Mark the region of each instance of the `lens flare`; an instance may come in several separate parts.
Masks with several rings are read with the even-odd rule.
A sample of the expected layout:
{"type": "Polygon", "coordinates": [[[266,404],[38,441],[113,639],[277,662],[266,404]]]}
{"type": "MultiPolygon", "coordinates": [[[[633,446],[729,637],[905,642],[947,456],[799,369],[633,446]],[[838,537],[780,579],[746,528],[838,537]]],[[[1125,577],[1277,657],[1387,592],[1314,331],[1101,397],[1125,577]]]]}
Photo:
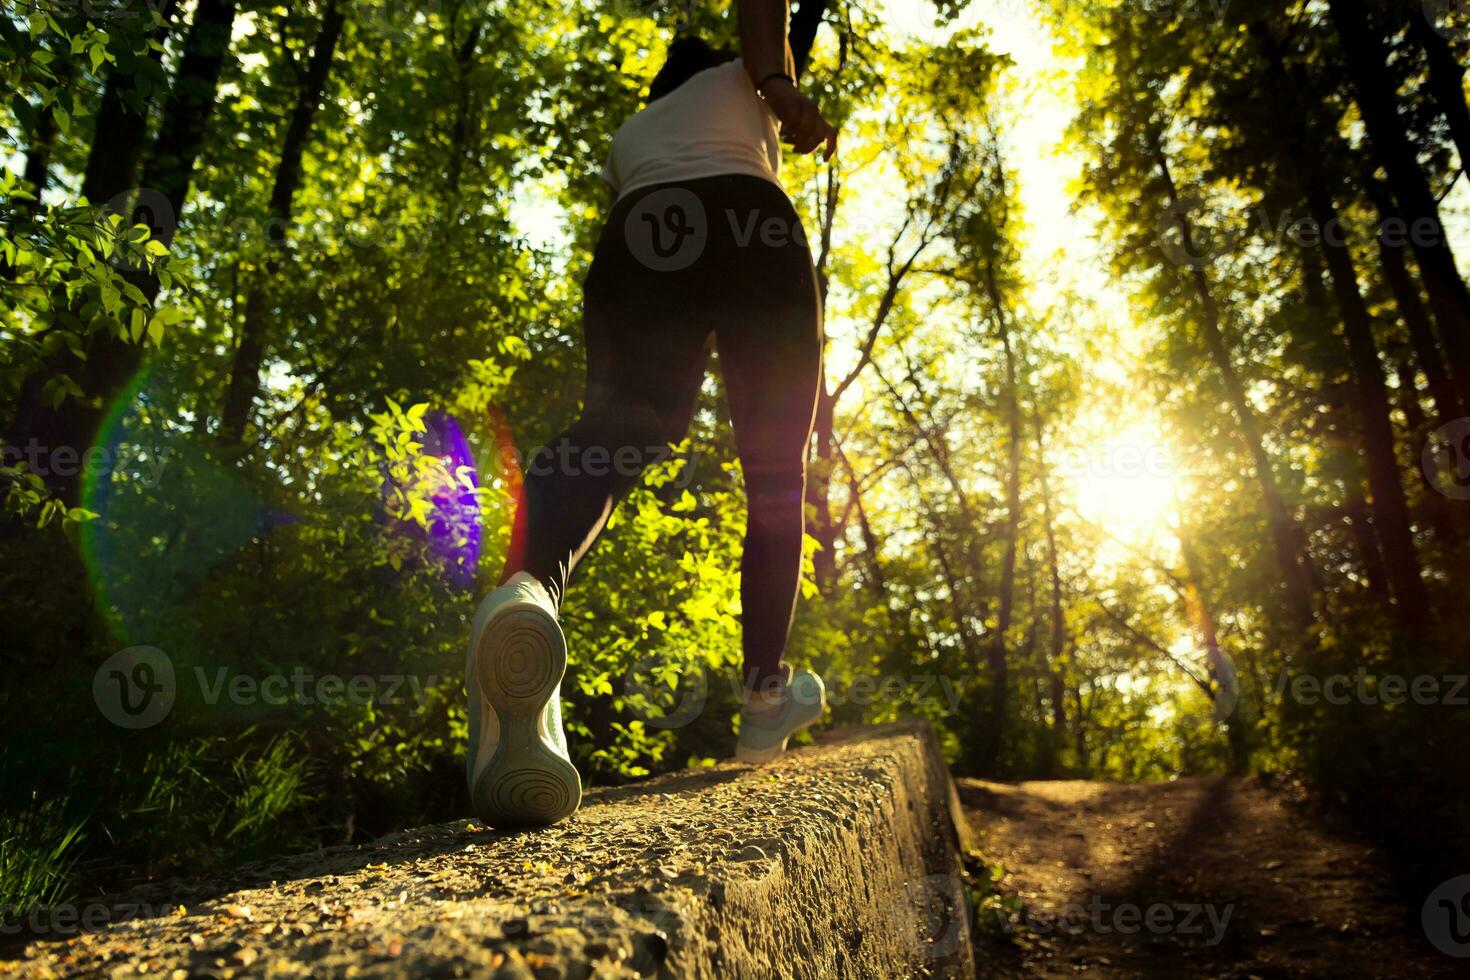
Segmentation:
{"type": "Polygon", "coordinates": [[[463,586],[471,584],[477,570],[482,543],[483,523],[479,499],[479,477],[470,447],[457,421],[448,413],[430,412],[424,418],[426,431],[423,437],[422,452],[441,461],[446,479],[436,485],[431,492],[432,512],[429,523],[428,547],[436,562],[451,582],[463,586]]]}
{"type": "Polygon", "coordinates": [[[163,386],[150,361],[111,404],[84,459],[81,503],[99,516],[81,525],[80,550],[97,603],[116,639],[123,642],[155,642],[186,627],[180,611],[213,568],[255,538],[292,519],[266,505],[236,474],[206,453],[187,430],[151,412],[157,401],[149,394],[154,385],[163,386]]]}

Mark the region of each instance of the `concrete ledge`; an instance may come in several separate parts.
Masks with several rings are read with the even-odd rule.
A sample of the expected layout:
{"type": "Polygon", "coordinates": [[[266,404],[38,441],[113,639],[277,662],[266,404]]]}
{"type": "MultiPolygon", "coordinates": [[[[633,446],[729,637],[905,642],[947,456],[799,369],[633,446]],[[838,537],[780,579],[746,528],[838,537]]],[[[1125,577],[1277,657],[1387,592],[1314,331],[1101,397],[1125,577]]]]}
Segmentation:
{"type": "Polygon", "coordinates": [[[329,849],[241,869],[224,880],[152,886],[104,902],[114,922],[94,933],[52,931],[0,961],[0,975],[186,976],[496,975],[504,977],[692,977],[973,976],[968,915],[958,875],[962,844],[953,818],[954,788],[930,731],[920,724],[839,731],[760,770],[731,764],[678,773],[633,786],[593,790],[576,816],[548,830],[502,834],[465,822],[429,827],[362,845],[329,849]]]}

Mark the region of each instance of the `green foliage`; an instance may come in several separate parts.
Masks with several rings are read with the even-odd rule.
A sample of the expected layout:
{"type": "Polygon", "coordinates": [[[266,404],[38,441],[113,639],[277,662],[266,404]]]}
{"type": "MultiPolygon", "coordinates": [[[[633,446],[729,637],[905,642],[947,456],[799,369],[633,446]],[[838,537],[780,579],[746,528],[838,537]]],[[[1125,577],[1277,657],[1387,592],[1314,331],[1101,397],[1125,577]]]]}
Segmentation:
{"type": "Polygon", "coordinates": [[[52,906],[73,898],[72,874],[79,856],[83,839],[81,822],[68,820],[58,799],[48,799],[9,814],[0,843],[0,922],[22,914],[32,908],[52,906]]]}
{"type": "Polygon", "coordinates": [[[101,816],[108,835],[149,856],[148,867],[157,874],[222,866],[242,855],[273,853],[284,840],[300,846],[313,795],[310,791],[312,761],[303,753],[300,737],[287,732],[269,737],[248,728],[233,738],[198,738],[169,742],[146,754],[137,768],[136,787],[118,802],[116,813],[101,816]]]}

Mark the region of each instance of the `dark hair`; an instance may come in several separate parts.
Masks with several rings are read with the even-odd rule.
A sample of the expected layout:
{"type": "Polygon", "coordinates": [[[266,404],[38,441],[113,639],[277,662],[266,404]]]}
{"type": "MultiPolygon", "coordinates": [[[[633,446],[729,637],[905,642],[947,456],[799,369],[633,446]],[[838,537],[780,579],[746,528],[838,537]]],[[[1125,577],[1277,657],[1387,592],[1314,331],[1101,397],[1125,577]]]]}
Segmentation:
{"type": "Polygon", "coordinates": [[[714,47],[698,36],[680,36],[670,44],[665,62],[650,84],[648,99],[649,104],[673,91],[696,74],[703,71],[734,60],[739,57],[736,53],[727,49],[714,47]]]}

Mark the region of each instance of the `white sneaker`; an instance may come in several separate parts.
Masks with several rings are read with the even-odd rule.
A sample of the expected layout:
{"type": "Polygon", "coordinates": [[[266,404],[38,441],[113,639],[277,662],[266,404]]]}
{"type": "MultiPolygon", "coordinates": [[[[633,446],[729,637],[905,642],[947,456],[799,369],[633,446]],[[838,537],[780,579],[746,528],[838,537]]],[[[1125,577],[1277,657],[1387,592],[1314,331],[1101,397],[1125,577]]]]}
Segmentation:
{"type": "Polygon", "coordinates": [[[567,663],[565,638],[557,622],[555,608],[543,586],[529,574],[520,573],[488,595],[476,612],[466,664],[466,685],[469,697],[469,747],[465,765],[474,813],[496,829],[546,825],[567,817],[578,808],[581,796],[580,778],[569,758],[561,719],[560,686],[567,663]]]}
{"type": "Polygon", "coordinates": [[[825,688],[820,676],[808,670],[793,670],[783,663],[783,679],[775,691],[748,693],[741,715],[740,733],[736,750],[736,761],[754,765],[770,762],[784,752],[791,735],[818,722],[825,709],[825,688]]]}

